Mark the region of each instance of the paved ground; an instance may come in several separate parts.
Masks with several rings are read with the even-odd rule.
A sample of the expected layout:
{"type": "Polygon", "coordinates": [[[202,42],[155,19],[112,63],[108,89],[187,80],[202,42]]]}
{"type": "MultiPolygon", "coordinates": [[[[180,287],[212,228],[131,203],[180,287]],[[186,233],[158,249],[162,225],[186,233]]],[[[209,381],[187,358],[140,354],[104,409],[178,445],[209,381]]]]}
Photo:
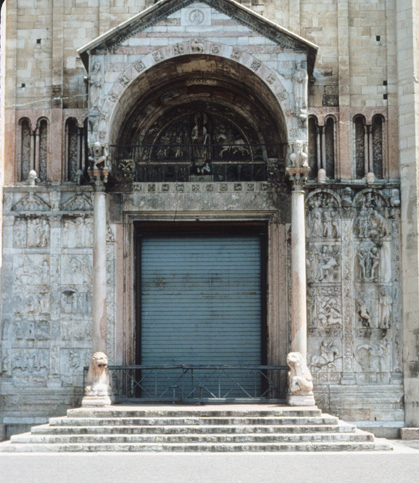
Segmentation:
{"type": "Polygon", "coordinates": [[[30,454],[26,455],[0,454],[0,483],[139,483],[289,483],[388,483],[419,483],[419,441],[407,442],[393,442],[396,449],[392,452],[367,453],[259,454],[116,454],[30,454]]]}

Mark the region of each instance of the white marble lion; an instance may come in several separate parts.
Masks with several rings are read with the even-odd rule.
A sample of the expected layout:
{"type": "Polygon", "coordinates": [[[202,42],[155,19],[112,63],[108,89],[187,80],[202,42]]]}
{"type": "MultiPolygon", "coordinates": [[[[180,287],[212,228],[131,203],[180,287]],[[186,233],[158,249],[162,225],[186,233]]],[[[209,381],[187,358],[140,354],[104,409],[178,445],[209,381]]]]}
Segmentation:
{"type": "Polygon", "coordinates": [[[106,354],[102,352],[95,352],[91,359],[87,375],[86,396],[108,396],[112,394],[111,383],[111,375],[107,368],[108,363],[108,359],[106,354]]]}
{"type": "Polygon", "coordinates": [[[289,392],[294,395],[309,396],[313,396],[313,385],[312,376],[307,366],[301,353],[297,352],[290,352],[287,357],[287,363],[291,370],[288,374],[289,378],[289,392]]]}

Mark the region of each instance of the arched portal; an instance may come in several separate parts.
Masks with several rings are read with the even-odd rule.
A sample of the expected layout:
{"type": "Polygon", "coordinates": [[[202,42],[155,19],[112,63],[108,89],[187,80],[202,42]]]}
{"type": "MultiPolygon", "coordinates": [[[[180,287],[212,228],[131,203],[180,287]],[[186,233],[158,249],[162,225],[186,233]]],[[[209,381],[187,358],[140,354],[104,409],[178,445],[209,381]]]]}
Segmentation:
{"type": "Polygon", "coordinates": [[[215,181],[266,181],[268,174],[268,160],[274,161],[284,172],[287,140],[287,131],[283,112],[273,93],[259,77],[247,68],[231,60],[209,55],[196,55],[173,58],[158,64],[146,71],[132,82],[121,96],[113,114],[109,135],[112,163],[112,175],[116,182],[143,181],[156,182],[189,181],[200,175],[215,181]]]}
{"type": "Polygon", "coordinates": [[[285,160],[287,149],[287,125],[280,104],[266,82],[248,68],[230,59],[203,54],[179,56],[157,64],[138,75],[119,96],[110,116],[108,133],[111,163],[110,190],[138,194],[124,195],[127,201],[121,208],[127,212],[122,219],[127,240],[132,240],[134,254],[126,263],[126,285],[134,288],[124,307],[132,307],[132,325],[125,327],[124,358],[128,363],[155,364],[241,364],[284,363],[286,353],[286,309],[278,316],[277,306],[285,302],[285,255],[285,223],[289,221],[289,186],[285,185],[285,160]],[[274,193],[267,188],[274,172],[284,183],[274,193]],[[283,197],[278,214],[278,191],[283,197]],[[283,267],[279,273],[273,267],[283,267]]]}

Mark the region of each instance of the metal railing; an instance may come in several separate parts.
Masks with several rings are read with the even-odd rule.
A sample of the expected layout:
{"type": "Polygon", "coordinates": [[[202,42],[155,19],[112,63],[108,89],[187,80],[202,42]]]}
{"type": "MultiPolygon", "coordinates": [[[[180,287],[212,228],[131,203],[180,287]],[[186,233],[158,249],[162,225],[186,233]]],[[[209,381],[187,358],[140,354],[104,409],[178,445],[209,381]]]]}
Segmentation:
{"type": "MultiPolygon", "coordinates": [[[[131,366],[109,366],[112,376],[113,391],[117,402],[141,401],[188,402],[257,402],[282,401],[286,399],[288,366],[255,365],[135,365],[131,366]]],[[[84,379],[86,376],[88,367],[84,368],[84,379]]]]}
{"type": "Polygon", "coordinates": [[[267,177],[267,158],[276,158],[283,150],[283,143],[277,144],[249,144],[236,142],[232,143],[198,145],[190,144],[178,144],[174,143],[147,145],[110,145],[110,151],[113,175],[117,181],[122,182],[142,181],[147,182],[187,182],[194,176],[202,176],[211,177],[213,181],[265,181],[267,177]]]}

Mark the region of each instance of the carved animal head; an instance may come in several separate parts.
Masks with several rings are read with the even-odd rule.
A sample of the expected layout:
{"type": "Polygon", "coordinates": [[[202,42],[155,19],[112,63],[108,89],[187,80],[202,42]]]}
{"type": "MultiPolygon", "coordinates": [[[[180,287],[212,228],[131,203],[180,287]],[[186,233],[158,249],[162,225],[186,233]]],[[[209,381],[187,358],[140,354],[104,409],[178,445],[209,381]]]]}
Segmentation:
{"type": "Polygon", "coordinates": [[[92,357],[91,360],[91,367],[97,371],[102,371],[107,368],[108,363],[108,359],[106,354],[102,352],[95,352],[92,357]]]}
{"type": "Polygon", "coordinates": [[[303,358],[301,353],[297,352],[290,352],[287,357],[287,363],[290,367],[291,369],[295,369],[302,366],[303,364],[303,358]]]}
{"type": "Polygon", "coordinates": [[[290,352],[287,357],[287,363],[291,370],[291,376],[293,377],[295,376],[302,377],[310,381],[312,380],[311,374],[303,357],[301,353],[297,352],[290,352]]]}

